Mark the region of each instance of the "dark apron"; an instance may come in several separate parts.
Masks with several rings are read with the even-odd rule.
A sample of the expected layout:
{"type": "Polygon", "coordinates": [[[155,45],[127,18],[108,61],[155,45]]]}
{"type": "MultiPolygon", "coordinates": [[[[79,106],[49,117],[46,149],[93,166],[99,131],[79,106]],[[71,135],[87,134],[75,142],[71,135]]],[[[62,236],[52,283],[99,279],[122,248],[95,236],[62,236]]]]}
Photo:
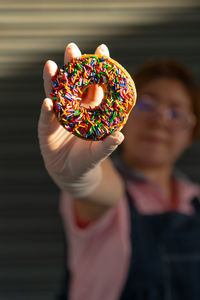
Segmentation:
{"type": "MultiPolygon", "coordinates": [[[[131,232],[130,236],[132,251],[129,270],[127,276],[126,282],[122,292],[118,300],[200,300],[200,204],[197,198],[193,199],[192,204],[195,208],[195,213],[191,216],[184,215],[176,212],[154,215],[140,215],[135,208],[132,200],[127,192],[127,197],[130,211],[131,227],[131,232]]],[[[66,274],[63,283],[62,291],[55,300],[67,300],[66,292],[68,289],[68,285],[70,278],[69,270],[65,270],[66,274]]]]}

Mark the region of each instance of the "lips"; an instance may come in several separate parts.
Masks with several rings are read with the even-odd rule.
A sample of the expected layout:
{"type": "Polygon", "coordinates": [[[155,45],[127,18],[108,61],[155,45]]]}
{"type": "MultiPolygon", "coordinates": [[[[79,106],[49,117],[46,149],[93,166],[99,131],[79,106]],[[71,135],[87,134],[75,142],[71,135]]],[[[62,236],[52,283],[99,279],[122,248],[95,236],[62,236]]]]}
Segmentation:
{"type": "Polygon", "coordinates": [[[145,136],[142,138],[146,141],[154,143],[166,143],[166,138],[162,137],[164,136],[156,135],[148,135],[150,136],[145,136]]]}

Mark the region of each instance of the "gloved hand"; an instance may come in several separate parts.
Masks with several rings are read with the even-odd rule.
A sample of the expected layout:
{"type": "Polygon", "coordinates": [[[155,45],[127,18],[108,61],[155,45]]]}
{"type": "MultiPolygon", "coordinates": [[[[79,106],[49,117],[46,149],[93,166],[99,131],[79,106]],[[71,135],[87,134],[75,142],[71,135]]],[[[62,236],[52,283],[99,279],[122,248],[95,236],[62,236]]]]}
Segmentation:
{"type": "MultiPolygon", "coordinates": [[[[40,147],[46,168],[48,172],[60,189],[65,191],[74,198],[82,198],[86,197],[92,193],[98,185],[102,177],[102,173],[101,162],[112,153],[123,140],[125,136],[120,132],[116,132],[106,138],[102,141],[87,141],[74,136],[62,127],[57,120],[53,111],[53,104],[50,95],[52,87],[52,77],[55,75],[58,68],[55,62],[48,60],[44,67],[43,75],[46,97],[43,102],[38,127],[38,132],[40,147]]],[[[88,90],[85,102],[85,105],[96,105],[101,101],[103,91],[101,87],[93,84],[88,90]]],[[[64,63],[66,63],[72,60],[72,58],[81,56],[81,53],[79,49],[74,43],[71,43],[66,47],[64,63]]],[[[100,54],[109,56],[108,48],[104,45],[100,45],[96,50],[95,54],[100,54]]]]}

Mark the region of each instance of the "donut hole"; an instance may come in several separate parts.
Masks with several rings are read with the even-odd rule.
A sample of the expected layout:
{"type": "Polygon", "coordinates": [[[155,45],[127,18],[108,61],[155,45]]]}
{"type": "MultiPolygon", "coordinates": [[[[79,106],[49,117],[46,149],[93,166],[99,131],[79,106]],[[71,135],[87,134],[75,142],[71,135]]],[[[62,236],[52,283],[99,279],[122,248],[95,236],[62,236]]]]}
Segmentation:
{"type": "Polygon", "coordinates": [[[82,95],[81,98],[82,98],[81,103],[83,107],[88,108],[94,108],[98,106],[99,106],[103,99],[105,94],[104,93],[104,89],[102,85],[95,84],[91,84],[84,90],[82,95]]]}

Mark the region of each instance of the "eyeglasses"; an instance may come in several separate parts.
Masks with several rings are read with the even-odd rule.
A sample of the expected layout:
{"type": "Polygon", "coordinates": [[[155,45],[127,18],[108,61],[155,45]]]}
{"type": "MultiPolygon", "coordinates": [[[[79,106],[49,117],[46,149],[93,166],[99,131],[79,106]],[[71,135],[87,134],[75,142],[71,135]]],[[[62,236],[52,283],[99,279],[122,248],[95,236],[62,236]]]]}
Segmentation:
{"type": "Polygon", "coordinates": [[[173,128],[178,129],[190,128],[194,127],[194,126],[196,122],[196,118],[193,113],[181,111],[179,108],[167,107],[167,106],[163,104],[158,102],[153,96],[149,95],[143,95],[138,98],[138,99],[135,106],[136,110],[136,112],[141,114],[149,118],[153,118],[157,117],[162,114],[170,123],[169,123],[173,128]]]}

